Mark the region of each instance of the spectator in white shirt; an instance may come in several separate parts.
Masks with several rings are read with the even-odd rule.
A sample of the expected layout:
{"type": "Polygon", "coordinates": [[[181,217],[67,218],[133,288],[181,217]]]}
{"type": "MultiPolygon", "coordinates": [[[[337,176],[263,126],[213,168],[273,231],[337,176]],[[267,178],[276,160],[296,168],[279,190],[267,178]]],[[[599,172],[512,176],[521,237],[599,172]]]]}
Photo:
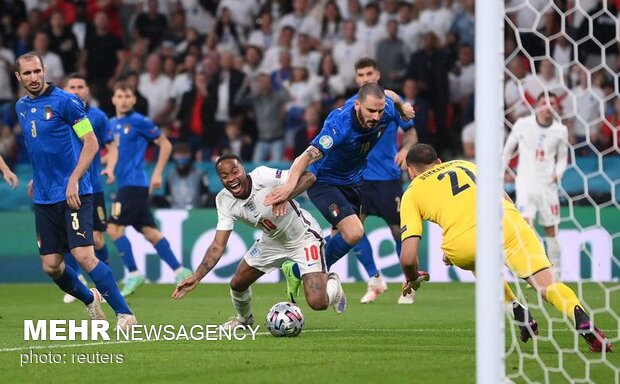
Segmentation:
{"type": "Polygon", "coordinates": [[[175,105],[171,101],[171,97],[172,83],[169,77],[162,73],[161,68],[162,64],[159,54],[154,53],[148,56],[146,64],[146,72],[141,74],[139,78],[139,82],[138,91],[147,99],[149,112],[148,117],[152,119],[156,124],[161,125],[167,122],[175,105]]]}
{"type": "Polygon", "coordinates": [[[340,75],[347,89],[353,90],[358,88],[355,82],[355,63],[360,59],[366,56],[365,53],[365,47],[356,37],[356,22],[348,20],[343,23],[343,38],[337,41],[332,51],[335,61],[338,63],[340,75]]]}
{"type": "Polygon", "coordinates": [[[428,31],[434,32],[439,39],[441,45],[445,44],[454,16],[451,10],[442,5],[440,0],[427,0],[427,8],[420,13],[420,21],[424,26],[427,32],[428,31]]]}
{"type": "Polygon", "coordinates": [[[376,47],[378,42],[386,36],[385,24],[380,23],[379,16],[380,11],[379,6],[375,3],[368,3],[364,9],[364,20],[357,22],[357,39],[361,41],[364,45],[366,53],[366,56],[371,58],[376,59],[376,47]]]}
{"type": "Polygon", "coordinates": [[[60,56],[53,52],[49,51],[49,37],[44,31],[37,31],[34,36],[33,45],[34,51],[38,53],[42,57],[47,73],[47,78],[51,80],[54,84],[59,85],[64,76],[64,70],[60,56]]]}
{"type": "Polygon", "coordinates": [[[260,18],[260,28],[253,30],[250,34],[248,38],[247,44],[257,46],[262,48],[263,52],[267,50],[273,46],[276,40],[276,34],[273,27],[273,19],[270,12],[263,12],[260,18]]]}
{"type": "Polygon", "coordinates": [[[406,54],[408,58],[415,52],[421,49],[423,40],[424,27],[417,17],[414,19],[414,10],[413,5],[407,2],[401,2],[399,9],[399,30],[398,34],[400,39],[404,42],[407,50],[406,54]]]}

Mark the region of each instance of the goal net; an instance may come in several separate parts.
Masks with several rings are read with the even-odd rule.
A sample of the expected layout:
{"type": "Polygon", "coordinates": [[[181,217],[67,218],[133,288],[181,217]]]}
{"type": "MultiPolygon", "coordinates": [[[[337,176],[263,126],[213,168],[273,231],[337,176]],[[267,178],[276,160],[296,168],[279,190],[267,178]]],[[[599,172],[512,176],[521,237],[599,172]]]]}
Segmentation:
{"type": "MultiPolygon", "coordinates": [[[[526,284],[507,275],[519,300],[528,306],[539,325],[539,336],[525,343],[520,342],[519,328],[506,322],[506,343],[505,374],[511,381],[531,383],[620,383],[620,94],[618,73],[620,69],[618,0],[510,0],[505,2],[505,125],[509,132],[517,119],[533,114],[537,98],[542,92],[557,95],[558,107],[554,117],[568,127],[568,167],[559,185],[560,207],[560,223],[555,235],[559,241],[560,256],[558,276],[573,289],[596,326],[603,330],[616,349],[616,353],[592,353],[570,320],[541,299],[526,284]]],[[[507,191],[514,192],[512,180],[507,176],[507,191]]],[[[536,226],[541,240],[546,236],[542,227],[536,226]]]]}

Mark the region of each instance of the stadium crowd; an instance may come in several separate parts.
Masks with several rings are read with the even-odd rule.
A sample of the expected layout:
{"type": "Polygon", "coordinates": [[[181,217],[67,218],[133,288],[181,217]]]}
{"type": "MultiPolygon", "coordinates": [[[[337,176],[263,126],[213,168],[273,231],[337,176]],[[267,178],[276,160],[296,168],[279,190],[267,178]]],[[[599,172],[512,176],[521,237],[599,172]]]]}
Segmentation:
{"type": "MultiPolygon", "coordinates": [[[[354,63],[362,57],[377,59],[382,85],[396,91],[415,107],[419,141],[433,144],[445,157],[473,156],[474,108],[474,6],[476,0],[127,0],[0,0],[0,153],[10,165],[28,161],[13,105],[21,95],[14,77],[14,58],[33,49],[43,57],[49,80],[59,84],[67,73],[78,72],[86,76],[91,88],[92,102],[111,116],[115,112],[110,100],[113,83],[127,79],[138,91],[136,110],[152,118],[173,142],[188,142],[196,161],[211,161],[221,153],[234,153],[249,161],[289,161],[306,148],[328,113],[356,91],[354,63]]],[[[516,0],[506,1],[509,16],[505,30],[506,73],[505,78],[506,126],[531,112],[530,105],[544,89],[557,93],[562,105],[561,117],[569,129],[569,138],[578,153],[586,155],[596,150],[605,154],[619,154],[620,100],[616,73],[620,72],[615,18],[620,1],[582,0],[578,11],[574,11],[575,0],[516,0]]]]}

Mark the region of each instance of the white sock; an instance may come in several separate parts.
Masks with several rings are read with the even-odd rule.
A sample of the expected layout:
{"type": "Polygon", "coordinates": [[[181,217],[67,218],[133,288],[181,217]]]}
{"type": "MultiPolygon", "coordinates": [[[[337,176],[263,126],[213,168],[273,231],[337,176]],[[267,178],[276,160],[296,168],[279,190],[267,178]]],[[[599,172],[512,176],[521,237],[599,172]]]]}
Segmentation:
{"type": "Polygon", "coordinates": [[[244,321],[252,315],[251,307],[252,291],[250,287],[246,291],[242,292],[238,292],[231,290],[230,292],[233,305],[238,314],[241,318],[240,320],[244,321]]]}
{"type": "Polygon", "coordinates": [[[328,301],[330,305],[334,304],[339,290],[338,284],[336,279],[328,278],[326,286],[326,290],[328,297],[328,301]]]}
{"type": "Polygon", "coordinates": [[[557,276],[559,277],[561,270],[561,248],[557,237],[545,237],[544,239],[546,247],[548,257],[550,261],[554,266],[555,271],[557,276]]]}

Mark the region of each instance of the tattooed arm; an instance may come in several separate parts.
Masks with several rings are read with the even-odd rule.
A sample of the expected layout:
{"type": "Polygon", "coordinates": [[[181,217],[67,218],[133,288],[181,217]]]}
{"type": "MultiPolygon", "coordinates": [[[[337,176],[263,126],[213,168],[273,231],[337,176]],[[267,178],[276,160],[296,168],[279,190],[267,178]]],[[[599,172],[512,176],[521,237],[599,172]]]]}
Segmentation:
{"type": "Polygon", "coordinates": [[[288,178],[285,184],[276,188],[270,193],[266,197],[264,204],[268,206],[282,202],[292,198],[293,194],[299,181],[307,166],[317,161],[323,157],[322,152],[315,146],[311,145],[299,156],[295,159],[290,169],[288,178]]]}

